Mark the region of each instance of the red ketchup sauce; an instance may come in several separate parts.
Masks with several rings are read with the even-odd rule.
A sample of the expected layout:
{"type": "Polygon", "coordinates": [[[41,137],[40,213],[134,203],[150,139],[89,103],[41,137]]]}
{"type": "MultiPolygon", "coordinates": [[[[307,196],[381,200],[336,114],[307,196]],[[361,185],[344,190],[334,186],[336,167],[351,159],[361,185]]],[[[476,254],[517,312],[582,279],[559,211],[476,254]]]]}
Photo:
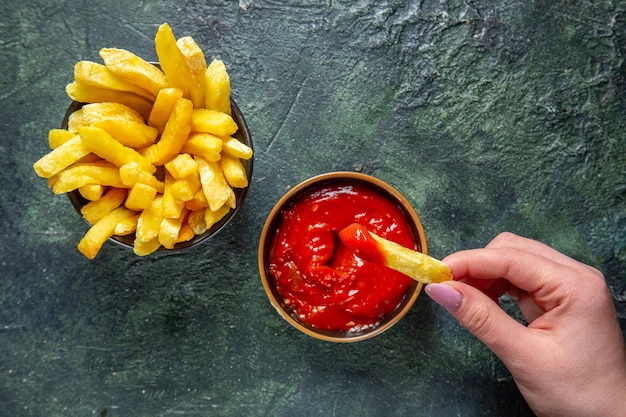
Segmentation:
{"type": "Polygon", "coordinates": [[[353,223],[358,223],[380,236],[412,249],[417,249],[412,230],[402,211],[391,201],[370,187],[352,183],[341,183],[319,187],[300,197],[281,212],[281,221],[276,231],[271,245],[269,270],[283,299],[293,310],[299,320],[317,329],[357,332],[376,326],[385,315],[393,311],[403,299],[404,295],[413,282],[410,278],[383,265],[379,262],[368,262],[344,245],[339,237],[339,232],[353,223]]]}
{"type": "Polygon", "coordinates": [[[354,250],[358,256],[367,261],[381,264],[385,264],[385,258],[378,243],[370,234],[366,227],[358,223],[352,223],[352,224],[343,229],[339,233],[339,237],[342,243],[350,249],[354,250]]]}

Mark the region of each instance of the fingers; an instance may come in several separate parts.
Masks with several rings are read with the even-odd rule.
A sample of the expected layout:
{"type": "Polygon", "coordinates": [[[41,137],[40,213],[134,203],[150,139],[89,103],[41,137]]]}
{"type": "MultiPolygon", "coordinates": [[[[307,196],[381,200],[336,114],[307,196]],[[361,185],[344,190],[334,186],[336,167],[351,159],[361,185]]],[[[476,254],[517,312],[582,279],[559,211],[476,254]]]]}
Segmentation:
{"type": "Polygon", "coordinates": [[[463,282],[476,288],[477,288],[497,303],[500,297],[506,293],[510,286],[508,282],[504,279],[489,280],[468,278],[463,280],[463,282]]]}
{"type": "Polygon", "coordinates": [[[518,342],[524,338],[533,337],[532,333],[524,326],[511,317],[486,295],[479,290],[461,282],[449,281],[441,284],[431,284],[425,287],[425,292],[436,302],[445,308],[467,329],[505,361],[521,353],[526,346],[518,342]]]}
{"type": "Polygon", "coordinates": [[[604,283],[604,278],[598,270],[566,256],[542,243],[507,233],[502,233],[490,242],[486,248],[462,251],[450,255],[443,260],[450,268],[455,280],[467,283],[481,290],[492,298],[496,298],[504,293],[504,289],[516,299],[525,317],[530,323],[541,314],[567,302],[571,302],[574,294],[597,281],[604,283]],[[504,287],[498,284],[503,279],[509,282],[504,287]],[[582,276],[587,278],[581,281],[582,276]]]}
{"type": "Polygon", "coordinates": [[[530,252],[515,248],[505,247],[503,248],[490,248],[461,251],[447,257],[443,260],[450,268],[455,280],[496,280],[500,278],[504,278],[520,290],[531,293],[535,304],[543,311],[548,311],[563,303],[570,292],[568,288],[575,285],[570,278],[573,269],[530,252]]]}
{"type": "Polygon", "coordinates": [[[493,279],[504,278],[522,290],[531,291],[536,291],[549,281],[548,277],[556,273],[560,266],[544,258],[539,258],[534,254],[520,249],[505,247],[507,248],[492,248],[465,250],[450,255],[443,260],[450,268],[456,281],[467,278],[478,279],[493,279]]]}
{"type": "Polygon", "coordinates": [[[543,315],[544,311],[537,306],[534,301],[531,295],[527,292],[520,292],[517,300],[518,302],[518,306],[527,323],[532,323],[536,319],[542,315],[543,315]]]}
{"type": "Polygon", "coordinates": [[[496,236],[485,248],[516,248],[550,260],[561,264],[565,266],[576,267],[578,266],[588,268],[596,271],[596,269],[579,262],[541,242],[516,235],[509,232],[503,232],[496,236]]]}

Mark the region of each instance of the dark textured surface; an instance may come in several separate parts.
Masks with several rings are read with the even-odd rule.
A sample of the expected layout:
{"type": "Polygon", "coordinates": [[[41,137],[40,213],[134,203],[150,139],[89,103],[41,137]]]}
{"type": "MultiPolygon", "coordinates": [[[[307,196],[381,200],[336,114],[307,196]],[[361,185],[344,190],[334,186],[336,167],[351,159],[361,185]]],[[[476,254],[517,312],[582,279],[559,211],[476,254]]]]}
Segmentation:
{"type": "Polygon", "coordinates": [[[307,177],[332,170],[360,170],[394,184],[412,203],[424,222],[431,255],[442,257],[455,250],[483,246],[502,229],[542,240],[573,257],[600,268],[607,276],[622,325],[626,329],[626,92],[624,60],[626,40],[625,1],[331,1],[140,1],[61,2],[4,0],[0,5],[0,163],[3,181],[0,197],[0,417],[9,416],[415,416],[531,416],[503,364],[424,295],[401,323],[377,338],[352,345],[336,345],[310,339],[286,325],[269,305],[257,274],[256,245],[265,216],[284,191],[307,177]],[[98,60],[99,48],[117,46],[154,60],[153,38],[159,24],[168,21],[177,36],[192,35],[208,55],[222,58],[230,73],[234,96],[246,116],[256,147],[255,171],[247,201],[238,218],[212,240],[185,253],[154,255],[141,260],[117,245],[107,244],[95,261],[87,261],[75,248],[86,227],[64,196],[53,196],[45,181],[35,175],[31,164],[47,151],[46,131],[59,125],[68,102],[64,92],[76,60],[98,60]]]}

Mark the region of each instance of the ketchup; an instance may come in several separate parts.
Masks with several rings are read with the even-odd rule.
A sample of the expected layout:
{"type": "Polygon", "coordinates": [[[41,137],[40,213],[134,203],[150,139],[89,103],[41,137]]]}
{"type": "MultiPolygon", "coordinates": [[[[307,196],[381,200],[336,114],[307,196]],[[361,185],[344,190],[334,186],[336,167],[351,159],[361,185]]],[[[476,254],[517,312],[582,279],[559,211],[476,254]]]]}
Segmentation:
{"type": "Polygon", "coordinates": [[[358,223],[354,223],[339,231],[339,237],[341,242],[351,249],[355,251],[356,254],[367,261],[384,264],[385,262],[385,258],[377,241],[373,238],[365,227],[358,223]]]}
{"type": "Polygon", "coordinates": [[[339,232],[351,223],[358,223],[380,236],[411,249],[417,250],[411,227],[400,208],[375,189],[356,183],[345,182],[337,184],[321,186],[298,198],[281,212],[281,221],[275,233],[271,246],[269,270],[285,303],[289,305],[299,320],[317,329],[357,332],[376,326],[384,316],[393,311],[403,299],[406,292],[413,282],[410,278],[377,262],[368,262],[344,245],[339,237],[339,232]]]}

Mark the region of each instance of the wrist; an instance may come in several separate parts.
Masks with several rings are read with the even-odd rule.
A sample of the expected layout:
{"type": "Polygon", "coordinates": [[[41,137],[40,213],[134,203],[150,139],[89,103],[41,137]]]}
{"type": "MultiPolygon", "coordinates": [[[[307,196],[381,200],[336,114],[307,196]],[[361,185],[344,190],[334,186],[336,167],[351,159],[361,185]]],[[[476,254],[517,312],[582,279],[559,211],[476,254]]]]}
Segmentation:
{"type": "Polygon", "coordinates": [[[624,416],[624,410],[626,410],[626,352],[625,350],[624,358],[621,363],[614,368],[614,372],[610,372],[607,376],[604,390],[600,389],[596,394],[597,401],[596,402],[598,411],[592,415],[600,417],[620,417],[624,416]],[[612,379],[610,374],[613,374],[612,379]]]}
{"type": "Polygon", "coordinates": [[[626,409],[626,361],[625,359],[622,369],[622,377],[620,382],[616,384],[613,391],[611,405],[607,411],[611,413],[606,415],[618,417],[623,416],[626,409]]]}

